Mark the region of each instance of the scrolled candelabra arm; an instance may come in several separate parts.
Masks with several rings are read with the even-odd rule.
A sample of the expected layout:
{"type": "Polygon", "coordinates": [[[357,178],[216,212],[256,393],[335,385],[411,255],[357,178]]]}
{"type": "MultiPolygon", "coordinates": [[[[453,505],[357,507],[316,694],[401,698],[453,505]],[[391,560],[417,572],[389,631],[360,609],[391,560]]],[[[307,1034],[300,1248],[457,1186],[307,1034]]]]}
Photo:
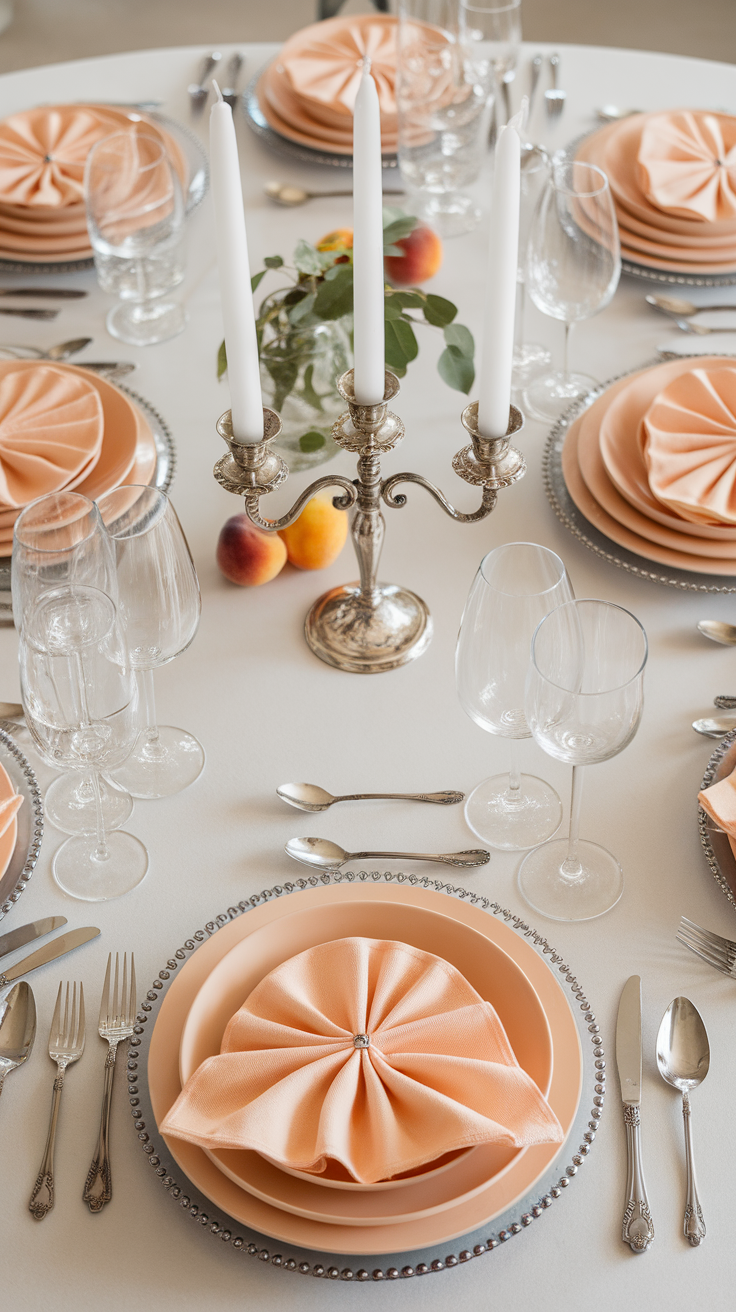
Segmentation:
{"type": "Polygon", "coordinates": [[[484,519],[494,509],[497,499],[497,491],[484,485],[481,504],[475,512],[459,512],[436,486],[421,476],[410,473],[401,473],[386,479],[382,486],[382,498],[389,508],[401,508],[408,502],[405,493],[395,493],[393,489],[402,483],[413,483],[424,488],[453,520],[463,523],[473,523],[484,519]]]}
{"type": "Polygon", "coordinates": [[[297,519],[308,502],[321,490],[337,486],[344,488],[343,495],[333,497],[333,504],[338,509],[350,509],[356,502],[358,493],[355,486],[349,479],[336,475],[323,477],[313,482],[299,497],[289,511],[277,520],[262,518],[259,509],[260,498],[263,492],[258,491],[253,494],[244,492],[245,508],[246,514],[256,526],[268,532],[276,532],[287,527],[297,519]]]}

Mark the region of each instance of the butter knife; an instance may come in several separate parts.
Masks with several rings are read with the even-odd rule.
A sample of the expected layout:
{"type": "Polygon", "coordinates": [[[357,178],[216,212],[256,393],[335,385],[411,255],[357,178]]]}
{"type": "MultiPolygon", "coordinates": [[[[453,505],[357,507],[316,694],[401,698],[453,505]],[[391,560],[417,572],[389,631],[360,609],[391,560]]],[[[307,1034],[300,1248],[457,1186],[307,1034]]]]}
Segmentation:
{"type": "Polygon", "coordinates": [[[53,915],[19,927],[0,937],[0,958],[9,954],[28,943],[38,938],[46,935],[68,923],[66,917],[53,915]]]}
{"type": "Polygon", "coordinates": [[[0,987],[5,987],[27,973],[60,957],[98,936],[101,930],[94,927],[85,927],[70,931],[16,963],[0,974],[0,987]]]}
{"type": "Polygon", "coordinates": [[[621,1090],[626,1137],[628,1163],[625,1208],[622,1227],[622,1240],[629,1245],[634,1253],[644,1253],[651,1245],[654,1238],[654,1228],[650,1212],[642,1168],[640,1138],[640,1114],[642,1059],[641,1034],[641,978],[635,975],[629,978],[623,990],[619,1005],[616,1032],[616,1057],[621,1090]]]}
{"type": "Polygon", "coordinates": [[[88,292],[82,289],[22,287],[18,288],[10,287],[0,288],[0,297],[24,297],[56,299],[79,299],[87,296],[88,292]]]}

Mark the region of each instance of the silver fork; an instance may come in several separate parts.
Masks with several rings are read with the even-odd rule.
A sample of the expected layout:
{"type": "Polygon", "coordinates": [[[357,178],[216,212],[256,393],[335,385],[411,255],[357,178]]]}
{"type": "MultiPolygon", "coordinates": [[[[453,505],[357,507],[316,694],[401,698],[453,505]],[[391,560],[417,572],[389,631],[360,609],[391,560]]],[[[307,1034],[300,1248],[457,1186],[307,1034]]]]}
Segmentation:
{"type": "Polygon", "coordinates": [[[105,1063],[102,1108],[97,1148],[88,1172],[83,1192],[83,1200],[87,1202],[91,1212],[99,1212],[110,1199],[112,1191],[109,1152],[109,1125],[117,1045],[132,1035],[134,1026],[136,1005],[136,982],[133,953],[131,957],[129,985],[127,954],[124,954],[122,988],[119,987],[119,954],[116,953],[112,998],[110,992],[112,954],[109,953],[102,995],[99,1019],[99,1034],[109,1045],[105,1063]]]}
{"type": "Polygon", "coordinates": [[[29,1208],[36,1220],[41,1220],[53,1209],[55,1198],[54,1173],[54,1149],[60,1103],[67,1066],[81,1058],[85,1045],[85,1015],[83,987],[80,981],[78,995],[76,982],[74,983],[70,1008],[69,985],[67,981],[64,1000],[63,1021],[61,1008],[63,983],[60,983],[49,1035],[49,1056],[57,1064],[57,1074],[54,1084],[49,1127],[44,1154],[36,1181],[30,1197],[29,1208]]]}
{"type": "Polygon", "coordinates": [[[567,94],[558,88],[557,82],[560,59],[559,54],[552,54],[549,60],[552,76],[552,88],[544,92],[546,112],[549,117],[558,117],[562,112],[567,94]]]}
{"type": "Polygon", "coordinates": [[[697,956],[722,974],[732,977],[736,976],[736,943],[702,927],[683,916],[676,936],[677,940],[697,956]]]}

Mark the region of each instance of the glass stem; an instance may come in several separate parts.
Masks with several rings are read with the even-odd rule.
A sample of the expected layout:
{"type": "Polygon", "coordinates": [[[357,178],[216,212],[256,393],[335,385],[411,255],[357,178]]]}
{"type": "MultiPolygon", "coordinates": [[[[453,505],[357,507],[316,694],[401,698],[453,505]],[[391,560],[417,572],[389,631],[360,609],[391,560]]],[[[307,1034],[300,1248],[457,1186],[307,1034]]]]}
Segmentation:
{"type": "Polygon", "coordinates": [[[138,672],[143,695],[145,720],[144,741],[141,755],[149,761],[160,760],[166,755],[166,748],[161,744],[156,715],[153,670],[149,668],[138,672]]]}
{"type": "Polygon", "coordinates": [[[520,801],[520,792],[521,780],[518,762],[518,750],[515,739],[510,739],[510,759],[509,764],[508,787],[509,799],[512,803],[520,801]]]}
{"type": "Polygon", "coordinates": [[[565,328],[563,366],[564,383],[567,383],[569,378],[569,342],[571,326],[571,322],[565,321],[565,328]]]}
{"type": "Polygon", "coordinates": [[[573,766],[572,775],[571,805],[568,847],[567,855],[560,869],[562,874],[570,879],[578,878],[582,872],[582,867],[578,855],[578,848],[580,817],[583,781],[583,766],[573,766]]]}
{"type": "Polygon", "coordinates": [[[96,847],[93,853],[93,859],[99,861],[105,861],[109,858],[110,854],[106,839],[99,774],[94,768],[91,773],[91,780],[94,792],[96,824],[96,847]]]}
{"type": "Polygon", "coordinates": [[[517,291],[515,325],[515,338],[514,345],[516,353],[520,355],[524,344],[524,323],[526,298],[525,293],[525,283],[523,274],[517,272],[517,291]]]}

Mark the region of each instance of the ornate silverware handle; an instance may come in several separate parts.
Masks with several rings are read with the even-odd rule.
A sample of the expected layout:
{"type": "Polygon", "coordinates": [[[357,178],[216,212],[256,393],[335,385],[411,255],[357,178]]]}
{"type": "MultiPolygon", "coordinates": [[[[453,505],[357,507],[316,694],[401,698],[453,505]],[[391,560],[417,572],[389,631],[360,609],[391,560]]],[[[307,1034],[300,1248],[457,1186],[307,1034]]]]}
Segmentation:
{"type": "Polygon", "coordinates": [[[437,862],[457,867],[473,867],[486,864],[490,859],[490,853],[483,849],[477,849],[451,854],[424,854],[401,852],[384,851],[378,852],[370,851],[351,853],[350,860],[359,860],[371,858],[386,858],[408,860],[417,860],[437,862]]]}
{"type": "Polygon", "coordinates": [[[49,1126],[44,1154],[29,1202],[29,1209],[36,1220],[42,1220],[52,1209],[55,1201],[54,1188],[54,1160],[55,1140],[61,1096],[64,1085],[65,1071],[64,1065],[60,1065],[54,1082],[49,1126]]]}
{"type": "Polygon", "coordinates": [[[640,1138],[640,1111],[637,1105],[624,1104],[624,1119],[626,1130],[627,1153],[628,1163],[626,1204],[623,1218],[622,1233],[623,1241],[629,1244],[634,1253],[644,1253],[651,1245],[654,1238],[654,1228],[650,1212],[642,1168],[640,1138]]]}
{"type": "Polygon", "coordinates": [[[691,1246],[699,1246],[707,1234],[698,1195],[693,1154],[690,1102],[688,1092],[683,1092],[683,1112],[685,1135],[687,1181],[686,1190],[686,1202],[684,1218],[684,1234],[691,1246]]]}
{"type": "Polygon", "coordinates": [[[116,1056],[117,1044],[111,1042],[105,1062],[102,1107],[97,1148],[87,1175],[83,1192],[83,1198],[92,1213],[100,1212],[111,1197],[111,1172],[109,1154],[109,1124],[116,1056]]]}
{"type": "Polygon", "coordinates": [[[464,793],[455,791],[441,791],[427,794],[407,794],[379,793],[344,795],[333,799],[337,801],[370,800],[384,799],[393,800],[408,800],[445,805],[452,805],[464,801],[464,793]]]}

